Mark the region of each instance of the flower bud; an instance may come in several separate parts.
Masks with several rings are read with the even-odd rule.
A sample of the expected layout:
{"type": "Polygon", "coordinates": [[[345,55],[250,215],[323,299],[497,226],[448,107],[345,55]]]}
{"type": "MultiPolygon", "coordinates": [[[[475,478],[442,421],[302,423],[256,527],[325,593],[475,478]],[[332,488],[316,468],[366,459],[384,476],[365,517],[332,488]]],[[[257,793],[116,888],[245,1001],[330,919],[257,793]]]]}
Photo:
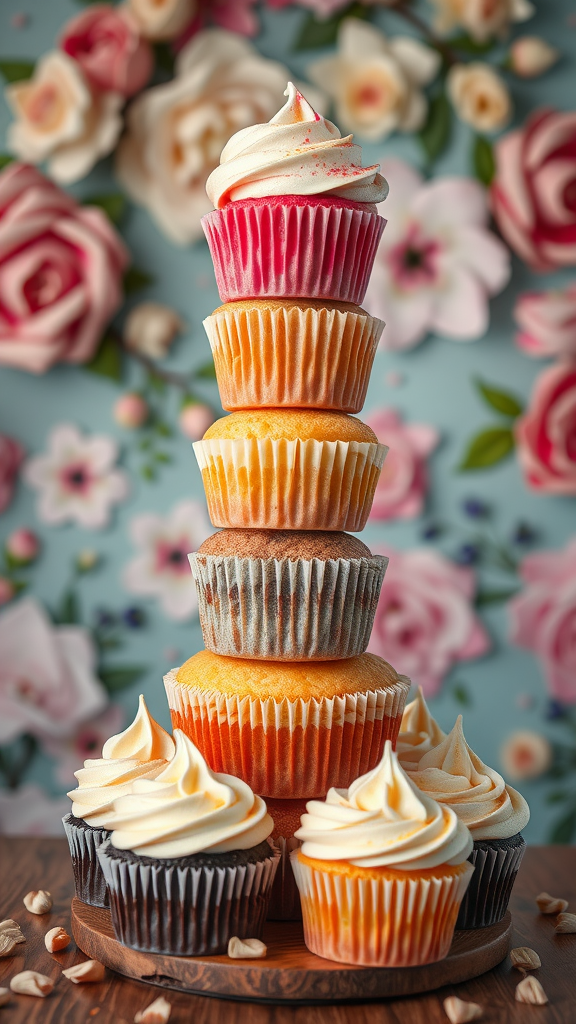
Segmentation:
{"type": "Polygon", "coordinates": [[[461,64],[454,65],[449,71],[447,79],[447,89],[449,97],[457,115],[462,121],[472,126],[476,131],[485,132],[500,131],[509,122],[512,112],[512,104],[509,92],[503,80],[491,66],[479,60],[465,65],[461,64]]]}
{"type": "Polygon", "coordinates": [[[40,548],[39,540],[36,534],[25,528],[21,528],[12,532],[9,536],[6,542],[6,551],[9,557],[16,563],[20,565],[25,565],[33,561],[38,555],[40,548]]]}
{"type": "Polygon", "coordinates": [[[0,606],[8,603],[14,597],[15,589],[11,581],[5,577],[0,576],[0,606]]]}
{"type": "Polygon", "coordinates": [[[115,403],[113,412],[114,418],[119,425],[127,429],[139,429],[146,421],[149,414],[149,408],[143,397],[136,393],[125,393],[115,403]]]}
{"type": "Polygon", "coordinates": [[[99,561],[100,556],[97,552],[91,549],[84,549],[77,555],[76,562],[76,566],[79,572],[88,572],[95,568],[99,561]]]}
{"type": "Polygon", "coordinates": [[[520,77],[529,78],[536,77],[542,74],[557,62],[560,52],[538,36],[526,36],[516,39],[512,44],[509,51],[509,61],[511,69],[520,77]]]}
{"type": "Polygon", "coordinates": [[[182,433],[192,441],[196,441],[202,438],[209,426],[214,422],[215,418],[214,411],[207,404],[191,402],[183,406],[179,418],[179,425],[182,433]]]}
{"type": "Polygon", "coordinates": [[[500,751],[500,756],[506,777],[515,780],[532,779],[540,776],[549,769],[552,761],[552,748],[546,737],[530,730],[521,730],[513,733],[507,737],[500,751]]]}
{"type": "Polygon", "coordinates": [[[123,340],[127,347],[152,359],[161,359],[166,356],[176,334],[184,329],[184,325],[177,313],[170,307],[154,302],[144,302],[134,307],[128,315],[125,322],[123,332],[123,340]]]}

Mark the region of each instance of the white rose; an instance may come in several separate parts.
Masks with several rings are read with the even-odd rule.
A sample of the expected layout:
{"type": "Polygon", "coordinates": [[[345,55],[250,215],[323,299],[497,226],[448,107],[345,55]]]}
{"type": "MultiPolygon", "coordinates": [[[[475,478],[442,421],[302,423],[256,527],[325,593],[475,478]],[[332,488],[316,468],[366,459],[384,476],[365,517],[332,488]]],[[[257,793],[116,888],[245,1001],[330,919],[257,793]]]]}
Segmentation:
{"type": "Polygon", "coordinates": [[[535,7],[527,0],[455,0],[432,0],[436,9],[435,28],[442,34],[451,32],[455,28],[459,27],[466,30],[476,41],[483,42],[492,36],[504,34],[512,22],[519,22],[529,19],[534,13],[535,7]]]}
{"type": "Polygon", "coordinates": [[[48,160],[48,171],[54,179],[65,184],[79,180],[87,174],[98,159],[108,154],[114,147],[122,127],[121,108],[124,97],[112,92],[93,92],[86,80],[78,62],[59,51],[51,51],[39,60],[31,79],[9,85],[5,91],[7,100],[17,119],[8,129],[8,148],[22,161],[35,164],[48,160]]]}
{"type": "Polygon", "coordinates": [[[545,72],[556,63],[559,57],[559,51],[540,37],[523,36],[518,38],[512,43],[509,53],[510,66],[518,76],[527,78],[536,77],[545,72]]]}
{"type": "Polygon", "coordinates": [[[142,35],[151,40],[167,40],[172,39],[181,33],[191,21],[197,9],[197,0],[128,0],[128,7],[134,18],[142,35]]]}
{"type": "Polygon", "coordinates": [[[200,218],[213,208],[205,193],[206,178],[218,163],[222,149],[233,133],[245,127],[268,121],[282,104],[288,73],[282,65],[264,58],[245,40],[220,28],[199,32],[178,56],[175,78],[171,82],[148,89],[132,103],[127,116],[128,130],[117,151],[116,174],[132,198],[147,207],[164,233],[177,243],[186,244],[202,236],[200,218]]]}
{"type": "Polygon", "coordinates": [[[167,353],[176,334],[182,330],[184,325],[175,310],[167,306],[153,302],[143,302],[133,308],[128,315],[125,322],[123,332],[123,339],[127,347],[152,359],[162,359],[167,353]]]}
{"type": "Polygon", "coordinates": [[[466,65],[455,65],[450,69],[447,79],[447,89],[449,97],[459,118],[479,131],[486,132],[500,131],[509,122],[512,112],[512,104],[509,92],[501,76],[488,65],[482,62],[473,62],[466,65]]]}

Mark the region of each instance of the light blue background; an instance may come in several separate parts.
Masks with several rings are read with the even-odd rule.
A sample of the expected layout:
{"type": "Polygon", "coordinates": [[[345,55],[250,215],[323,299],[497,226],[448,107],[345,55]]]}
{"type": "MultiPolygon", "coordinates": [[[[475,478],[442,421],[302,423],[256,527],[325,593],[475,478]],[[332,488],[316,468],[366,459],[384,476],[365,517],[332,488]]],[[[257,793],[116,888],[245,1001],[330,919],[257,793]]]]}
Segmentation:
{"type": "MultiPolygon", "coordinates": [[[[456,475],[455,468],[471,435],[497,418],[482,404],[471,381],[474,375],[514,391],[525,401],[543,365],[524,356],[513,345],[512,307],[519,291],[568,282],[572,273],[534,277],[515,260],[512,283],[491,305],[491,321],[488,335],[474,344],[460,344],[435,336],[408,354],[377,353],[365,413],[387,404],[399,409],[408,420],[434,424],[442,433],[442,444],[429,461],[431,482],[428,509],[432,517],[458,523],[471,533],[459,507],[463,496],[478,495],[493,505],[496,531],[506,538],[521,517],[539,527],[542,547],[560,548],[576,530],[575,500],[537,496],[527,491],[514,458],[489,471],[473,475],[456,475]],[[402,386],[389,387],[385,380],[392,369],[402,374],[402,386]]],[[[154,486],[140,480],[134,444],[123,460],[131,476],[131,497],[115,512],[111,529],[94,533],[72,526],[48,530],[35,516],[35,493],[21,483],[14,503],[0,521],[2,537],[21,524],[40,532],[44,545],[43,557],[32,572],[34,594],[50,605],[65,589],[73,558],[81,548],[94,547],[104,557],[103,567],[80,582],[85,622],[99,603],[121,609],[135,600],[121,591],[120,569],[134,555],[127,530],[132,517],[145,511],[167,512],[178,499],[202,496],[201,478],[189,443],[179,435],[169,446],[175,462],[162,470],[154,486]]],[[[433,702],[433,711],[444,728],[450,728],[460,708],[452,692],[454,681],[463,682],[472,697],[472,706],[464,711],[467,740],[486,762],[499,768],[499,746],[512,730],[529,727],[559,739],[559,727],[544,720],[546,696],[541,669],[529,654],[508,645],[505,605],[481,612],[493,640],[493,652],[479,661],[460,665],[445,682],[441,696],[433,702]],[[534,706],[521,710],[517,703],[518,695],[531,695],[534,706]]],[[[44,451],[49,430],[64,419],[87,431],[114,434],[125,447],[126,434],[115,425],[111,410],[120,388],[79,369],[59,367],[41,378],[8,369],[0,372],[0,429],[20,438],[29,454],[44,451]]],[[[205,363],[211,355],[201,320],[220,303],[205,242],[180,250],[164,238],[144,210],[131,206],[121,228],[137,266],[154,274],[156,284],[137,297],[155,299],[176,307],[188,325],[188,332],[175,345],[167,365],[183,370],[205,363]]],[[[202,647],[198,620],[178,625],[165,618],[156,602],[139,602],[149,608],[148,628],[130,633],[125,647],[114,660],[149,665],[143,688],[151,711],[166,726],[169,722],[161,675],[171,666],[165,651],[176,647],[182,660],[202,647]]],[[[523,30],[540,34],[566,54],[561,62],[544,77],[530,82],[512,82],[517,121],[542,102],[569,110],[574,93],[574,26],[568,17],[573,5],[566,0],[539,0],[539,12],[523,30]]],[[[2,0],[0,11],[0,57],[34,59],[53,46],[58,28],[82,7],[69,0],[2,0]],[[11,14],[27,12],[30,23],[21,30],[11,27],[11,14]]],[[[306,67],[317,53],[292,53],[289,48],[304,13],[298,9],[262,13],[263,32],[255,44],[263,54],[283,61],[295,75],[305,78],[306,67]]],[[[409,521],[386,524],[370,523],[362,539],[405,548],[420,545],[421,521],[409,521]]],[[[532,807],[532,820],[525,833],[530,841],[543,841],[553,815],[542,799],[549,786],[541,781],[521,786],[532,807]]],[[[459,125],[447,153],[436,165],[435,174],[469,174],[470,131],[459,125]]],[[[416,139],[395,137],[382,144],[364,146],[367,164],[392,153],[422,164],[416,139]]],[[[78,197],[117,189],[108,160],[72,190],[78,197]]],[[[59,790],[51,762],[39,755],[28,775],[56,794],[59,790]]],[[[378,23],[392,32],[406,32],[405,25],[389,12],[378,12],[378,23]]],[[[137,686],[118,696],[130,716],[136,708],[137,686]]],[[[10,121],[6,105],[0,100],[0,136],[10,121]]],[[[456,550],[457,536],[438,542],[447,553],[456,550]]],[[[510,585],[510,580],[485,574],[484,584],[510,585]]],[[[139,368],[132,366],[127,385],[139,385],[139,368]]],[[[216,385],[206,384],[205,396],[216,404],[216,385]]],[[[171,395],[173,421],[176,415],[177,395],[171,395]]]]}

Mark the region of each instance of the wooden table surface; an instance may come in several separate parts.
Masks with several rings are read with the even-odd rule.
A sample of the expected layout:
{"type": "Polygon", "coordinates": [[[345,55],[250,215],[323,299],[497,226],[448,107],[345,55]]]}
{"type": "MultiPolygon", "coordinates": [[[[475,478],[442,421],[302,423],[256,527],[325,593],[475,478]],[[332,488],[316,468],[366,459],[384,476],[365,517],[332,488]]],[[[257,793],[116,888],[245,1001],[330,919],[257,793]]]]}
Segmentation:
{"type": "Polygon", "coordinates": [[[447,1024],[441,1001],[450,993],[481,1004],[486,1008],[482,1020],[494,1024],[576,1024],[576,935],[554,935],[554,918],[539,915],[533,899],[541,890],[570,900],[569,910],[576,912],[576,847],[529,847],[520,870],[511,904],[515,929],[515,945],[528,945],[538,952],[543,963],[537,974],[549,998],[549,1005],[540,1008],[514,1002],[514,989],[521,977],[507,961],[488,974],[454,988],[447,988],[431,994],[388,1002],[295,1007],[233,1002],[181,994],[129,981],[108,971],[103,984],[74,985],[61,975],[61,969],[86,959],[72,942],[67,951],[52,955],[46,951],[43,939],[48,930],[58,924],[70,930],[70,900],[74,889],[66,839],[48,838],[0,838],[0,920],[13,917],[20,925],[28,941],[17,947],[17,956],[0,960],[0,986],[8,987],[11,976],[27,968],[39,971],[55,980],[54,992],[45,999],[13,995],[9,1004],[0,1011],[3,1024],[132,1024],[135,1013],[162,993],[172,1004],[171,1024],[332,1024],[447,1024]],[[38,917],[27,912],[21,899],[30,889],[49,889],[55,902],[51,914],[38,917]]]}

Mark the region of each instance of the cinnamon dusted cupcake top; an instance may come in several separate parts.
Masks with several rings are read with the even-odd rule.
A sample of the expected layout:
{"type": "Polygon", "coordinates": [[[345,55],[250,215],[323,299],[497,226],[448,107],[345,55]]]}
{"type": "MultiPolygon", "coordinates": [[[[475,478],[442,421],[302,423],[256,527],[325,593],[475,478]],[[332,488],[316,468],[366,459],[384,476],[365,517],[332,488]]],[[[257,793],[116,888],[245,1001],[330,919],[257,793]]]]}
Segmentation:
{"type": "Polygon", "coordinates": [[[378,439],[373,430],[359,419],[344,413],[293,409],[269,409],[257,410],[253,409],[234,413],[216,420],[205,433],[204,440],[220,439],[243,440],[257,439],[282,440],[308,440],[377,443],[378,439]]]}
{"type": "Polygon", "coordinates": [[[229,556],[252,559],[287,559],[291,560],[316,558],[322,560],[371,558],[371,551],[361,540],[345,532],[272,530],[256,529],[224,529],[210,536],[199,548],[197,554],[229,556]]]}

